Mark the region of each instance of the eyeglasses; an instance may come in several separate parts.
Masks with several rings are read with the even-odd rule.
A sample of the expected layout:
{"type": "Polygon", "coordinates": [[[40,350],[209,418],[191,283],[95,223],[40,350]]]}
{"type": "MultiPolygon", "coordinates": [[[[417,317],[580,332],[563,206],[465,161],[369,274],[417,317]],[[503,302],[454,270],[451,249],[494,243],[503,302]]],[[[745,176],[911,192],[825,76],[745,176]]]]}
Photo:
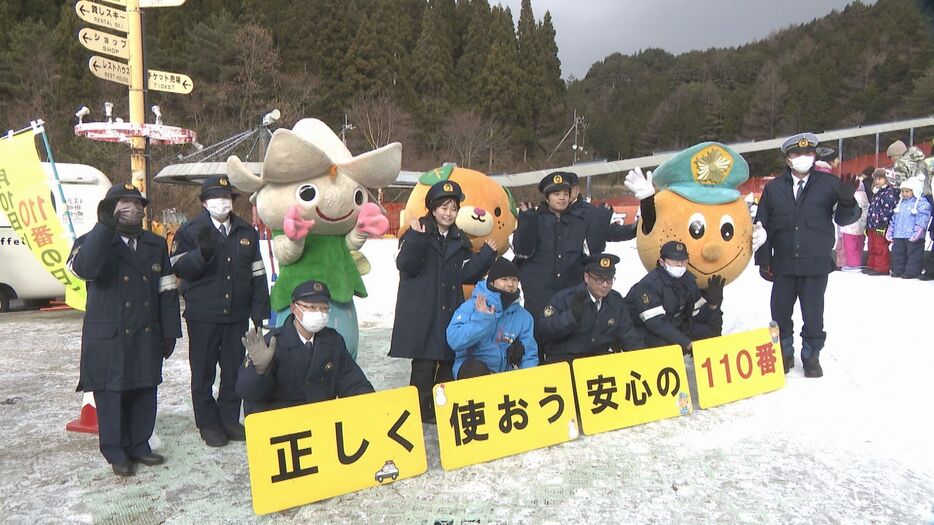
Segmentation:
{"type": "Polygon", "coordinates": [[[300,309],[305,312],[311,312],[330,313],[330,306],[326,305],[322,306],[314,305],[308,305],[296,303],[296,306],[300,309]]]}
{"type": "Polygon", "coordinates": [[[596,283],[602,285],[612,285],[615,281],[615,277],[603,278],[595,275],[591,273],[586,274],[596,283]]]}

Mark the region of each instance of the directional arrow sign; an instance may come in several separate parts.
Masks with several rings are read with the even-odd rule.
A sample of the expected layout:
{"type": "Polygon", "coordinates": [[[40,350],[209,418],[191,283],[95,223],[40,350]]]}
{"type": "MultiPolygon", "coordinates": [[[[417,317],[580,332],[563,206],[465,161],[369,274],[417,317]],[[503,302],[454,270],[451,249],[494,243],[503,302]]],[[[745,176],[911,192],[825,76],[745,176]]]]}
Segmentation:
{"type": "Polygon", "coordinates": [[[193,88],[193,84],[192,80],[189,76],[178,73],[167,72],[150,69],[148,81],[147,85],[149,89],[180,94],[187,94],[191,92],[193,88]]]}
{"type": "Polygon", "coordinates": [[[75,7],[77,15],[83,20],[90,23],[123,32],[127,32],[128,26],[126,12],[122,10],[98,4],[85,0],[78,0],[75,7]]]}
{"type": "Polygon", "coordinates": [[[129,86],[130,84],[130,73],[131,69],[129,65],[102,57],[94,55],[89,59],[89,68],[92,73],[99,78],[113,82],[129,86]]]}
{"type": "Polygon", "coordinates": [[[126,38],[120,37],[88,28],[83,28],[79,33],[78,38],[83,46],[92,51],[109,55],[124,59],[129,59],[128,42],[126,38]]]}

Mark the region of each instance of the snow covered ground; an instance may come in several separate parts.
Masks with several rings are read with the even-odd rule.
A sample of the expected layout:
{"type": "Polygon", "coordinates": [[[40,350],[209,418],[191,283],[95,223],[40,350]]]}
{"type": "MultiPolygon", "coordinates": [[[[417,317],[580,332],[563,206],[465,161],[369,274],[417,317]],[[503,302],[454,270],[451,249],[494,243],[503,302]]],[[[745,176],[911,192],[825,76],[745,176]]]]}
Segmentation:
{"type": "MultiPolygon", "coordinates": [[[[799,363],[780,391],[678,418],[580,439],[570,443],[451,472],[440,469],[435,428],[425,426],[430,471],[419,477],[263,517],[253,515],[244,447],[238,442],[222,449],[209,449],[200,441],[191,414],[186,340],[167,363],[160,395],[157,428],[168,463],[162,467],[142,468],[134,478],[116,479],[98,452],[96,436],[64,432],[64,424],[77,416],[81,396],[72,391],[76,382],[81,316],[75,312],[17,312],[0,317],[0,523],[78,522],[123,523],[435,523],[578,523],[602,521],[629,523],[934,523],[934,461],[930,402],[934,359],[930,334],[932,283],[839,273],[831,274],[826,309],[827,346],[822,356],[825,378],[805,379],[799,363]]],[[[378,390],[408,384],[408,361],[386,358],[398,279],[393,262],[395,240],[369,241],[363,249],[376,270],[365,278],[371,297],[357,302],[361,326],[360,364],[378,390]]],[[[769,322],[768,286],[752,268],[726,289],[724,330],[728,333],[764,326],[769,322]]],[[[644,274],[632,243],[620,243],[611,249],[623,259],[616,286],[623,293],[644,274]]]]}

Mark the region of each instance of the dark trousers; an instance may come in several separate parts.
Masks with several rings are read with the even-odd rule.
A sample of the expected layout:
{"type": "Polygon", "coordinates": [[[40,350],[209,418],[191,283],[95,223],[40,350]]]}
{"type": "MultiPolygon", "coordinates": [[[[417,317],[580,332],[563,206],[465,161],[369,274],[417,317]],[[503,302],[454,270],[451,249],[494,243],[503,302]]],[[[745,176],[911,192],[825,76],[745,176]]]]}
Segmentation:
{"type": "Polygon", "coordinates": [[[432,389],[435,384],[446,382],[453,381],[452,362],[430,360],[428,359],[412,359],[412,368],[410,384],[417,387],[421,410],[423,415],[433,413],[432,389]]]}
{"type": "Polygon", "coordinates": [[[912,243],[907,239],[894,239],[893,242],[891,256],[891,267],[893,275],[916,277],[920,275],[922,267],[924,240],[923,239],[912,243]]]}
{"type": "Polygon", "coordinates": [[[802,359],[809,359],[812,355],[817,356],[824,345],[826,337],[823,327],[824,297],[828,280],[828,275],[801,276],[789,275],[774,275],[771,296],[771,316],[779,325],[780,337],[783,342],[782,348],[785,357],[793,358],[794,351],[793,346],[784,344],[784,342],[793,340],[794,329],[792,315],[795,302],[799,303],[803,321],[801,335],[803,342],[801,355],[802,359]]]}
{"type": "Polygon", "coordinates": [[[480,359],[474,358],[468,358],[460,366],[457,379],[464,379],[489,375],[493,373],[480,359]]]}
{"type": "Polygon", "coordinates": [[[241,340],[248,327],[248,321],[229,323],[216,323],[193,321],[187,321],[189,341],[189,359],[191,371],[191,383],[192,401],[196,424],[199,429],[219,428],[223,426],[234,426],[239,424],[241,399],[235,392],[237,374],[244,361],[245,353],[241,340]],[[221,378],[217,401],[213,396],[213,389],[218,363],[221,369],[221,378]]]}
{"type": "Polygon", "coordinates": [[[99,441],[101,453],[110,464],[125,463],[133,458],[145,456],[152,452],[148,442],[153,433],[156,415],[157,395],[157,387],[150,387],[119,392],[102,390],[93,392],[97,411],[99,431],[99,441]]]}

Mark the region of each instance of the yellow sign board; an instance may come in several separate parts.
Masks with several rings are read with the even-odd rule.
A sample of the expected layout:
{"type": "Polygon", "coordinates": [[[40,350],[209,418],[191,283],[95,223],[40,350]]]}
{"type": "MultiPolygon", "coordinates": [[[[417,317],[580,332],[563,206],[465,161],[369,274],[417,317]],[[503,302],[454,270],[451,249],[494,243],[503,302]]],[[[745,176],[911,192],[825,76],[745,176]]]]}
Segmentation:
{"type": "Polygon", "coordinates": [[[782,354],[779,341],[771,339],[768,327],[730,335],[701,340],[693,343],[696,382],[698,391],[698,402],[701,407],[708,408],[782,388],[786,384],[782,362],[782,354]]]}
{"type": "Polygon", "coordinates": [[[0,140],[0,211],[5,213],[12,228],[40,263],[42,267],[65,286],[67,305],[79,310],[85,310],[86,292],[84,284],[65,267],[72,246],[53,207],[50,187],[36,150],[34,134],[27,132],[0,140]]]}
{"type": "Polygon", "coordinates": [[[673,345],[663,347],[604,355],[574,360],[572,366],[583,432],[590,435],[691,413],[692,409],[689,385],[680,346],[673,345]]]}
{"type": "Polygon", "coordinates": [[[75,6],[75,10],[79,18],[89,23],[123,32],[128,32],[128,24],[126,11],[84,0],[78,0],[75,6]]]}
{"type": "Polygon", "coordinates": [[[179,73],[167,72],[149,69],[148,88],[154,90],[182,94],[187,94],[191,92],[193,88],[193,81],[189,76],[179,73]]]}
{"type": "Polygon", "coordinates": [[[436,385],[433,392],[441,461],[444,469],[451,470],[577,439],[579,432],[569,367],[566,362],[495,374],[436,385]]]}
{"type": "Polygon", "coordinates": [[[95,55],[90,57],[89,62],[89,68],[92,73],[99,78],[128,86],[130,83],[130,74],[131,70],[130,65],[95,55]]]}
{"type": "Polygon", "coordinates": [[[83,46],[92,51],[102,53],[124,59],[128,59],[129,55],[128,42],[126,38],[113,35],[89,28],[84,28],[80,30],[78,37],[83,46]]]}
{"type": "Polygon", "coordinates": [[[247,452],[254,510],[258,514],[264,514],[416,476],[428,470],[417,392],[413,386],[253,414],[245,418],[247,452]]]}

